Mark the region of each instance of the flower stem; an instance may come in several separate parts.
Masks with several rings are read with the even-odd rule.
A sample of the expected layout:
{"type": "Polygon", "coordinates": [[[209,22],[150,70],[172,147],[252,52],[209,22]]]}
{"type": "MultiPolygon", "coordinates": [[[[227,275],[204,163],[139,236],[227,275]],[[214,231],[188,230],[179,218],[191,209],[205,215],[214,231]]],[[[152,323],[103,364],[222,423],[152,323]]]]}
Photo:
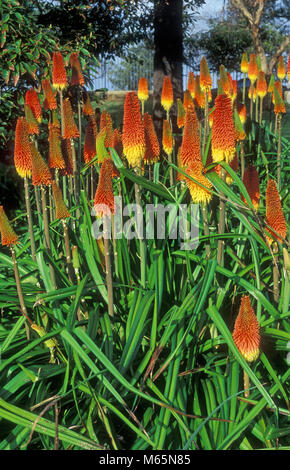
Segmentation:
{"type": "Polygon", "coordinates": [[[65,249],[66,259],[68,271],[68,276],[71,283],[73,283],[74,273],[72,262],[70,246],[70,242],[68,232],[68,227],[65,219],[62,220],[64,236],[65,249]]]}
{"type": "MultiPolygon", "coordinates": [[[[49,225],[47,209],[47,200],[46,189],[44,185],[41,186],[42,206],[42,210],[44,227],[45,241],[45,246],[49,255],[51,256],[51,246],[49,229],[49,225]]],[[[49,264],[52,283],[54,287],[55,288],[56,288],[55,275],[54,270],[51,264],[49,264]]]]}
{"type": "MultiPolygon", "coordinates": [[[[16,284],[17,292],[21,310],[21,312],[30,323],[31,325],[32,321],[29,318],[27,312],[24,300],[21,284],[17,261],[14,247],[11,247],[11,251],[13,264],[15,280],[16,284]]],[[[30,332],[27,323],[25,323],[26,334],[28,341],[30,338],[30,332]]]]}
{"type": "Polygon", "coordinates": [[[250,382],[248,374],[245,370],[244,372],[244,394],[245,398],[248,398],[250,394],[249,391],[250,386],[250,382]]]}
{"type": "Polygon", "coordinates": [[[31,246],[31,250],[32,258],[35,262],[36,260],[36,255],[35,240],[33,228],[32,212],[31,209],[29,193],[29,186],[27,177],[24,178],[25,195],[26,209],[27,213],[28,227],[31,246]]]}
{"type": "Polygon", "coordinates": [[[282,118],[280,113],[278,116],[278,137],[277,156],[277,181],[278,191],[282,190],[281,189],[281,129],[282,125],[281,127],[282,118]]]}
{"type": "Polygon", "coordinates": [[[105,259],[106,275],[106,279],[108,298],[108,312],[109,316],[113,318],[114,316],[113,290],[112,274],[111,261],[110,251],[109,230],[109,226],[110,220],[108,216],[104,214],[103,216],[104,230],[104,249],[105,259]]]}
{"type": "MultiPolygon", "coordinates": [[[[218,232],[219,234],[223,234],[225,229],[225,207],[224,194],[222,191],[221,195],[220,204],[220,215],[219,219],[218,232]]],[[[224,240],[220,239],[218,241],[217,257],[217,261],[219,265],[223,266],[224,262],[224,240]]],[[[225,168],[222,168],[221,173],[221,178],[225,183],[226,179],[226,173],[224,169],[225,168]]]]}

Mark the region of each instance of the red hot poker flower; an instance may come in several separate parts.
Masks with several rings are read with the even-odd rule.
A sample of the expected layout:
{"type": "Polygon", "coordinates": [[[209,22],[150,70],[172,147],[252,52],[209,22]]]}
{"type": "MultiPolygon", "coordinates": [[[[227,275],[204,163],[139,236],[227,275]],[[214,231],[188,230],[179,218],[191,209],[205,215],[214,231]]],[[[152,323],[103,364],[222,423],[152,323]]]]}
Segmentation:
{"type": "Polygon", "coordinates": [[[260,340],[259,325],[253,308],[251,305],[249,296],[244,296],[242,297],[238,315],[236,319],[233,334],[233,339],[239,351],[244,358],[249,362],[255,361],[259,355],[260,340]]]}
{"type": "Polygon", "coordinates": [[[260,98],[264,98],[264,97],[267,93],[267,85],[265,77],[265,73],[263,71],[259,71],[258,76],[256,88],[257,90],[257,94],[260,98]]]}
{"type": "Polygon", "coordinates": [[[40,154],[38,150],[33,142],[31,142],[32,165],[32,183],[34,186],[45,185],[50,185],[52,181],[52,176],[47,164],[46,163],[40,154]]]}
{"type": "Polygon", "coordinates": [[[18,243],[18,237],[16,233],[14,231],[11,225],[3,208],[3,206],[0,206],[0,224],[1,242],[2,246],[9,246],[14,245],[18,243]]]}
{"type": "Polygon", "coordinates": [[[241,66],[241,72],[246,74],[248,71],[248,56],[246,52],[245,51],[242,55],[241,66]]]}
{"type": "Polygon", "coordinates": [[[26,104],[24,104],[25,117],[27,124],[28,133],[31,135],[38,135],[39,133],[39,129],[37,120],[36,120],[30,107],[26,104]]]}
{"type": "Polygon", "coordinates": [[[188,75],[187,89],[190,93],[192,98],[194,99],[195,95],[195,84],[194,73],[190,71],[188,75]]]}
{"type": "MultiPolygon", "coordinates": [[[[275,181],[270,179],[268,182],[266,192],[266,223],[271,227],[283,238],[285,238],[287,233],[286,221],[283,213],[279,195],[275,181]]],[[[273,243],[273,238],[282,242],[281,238],[269,229],[267,227],[266,232],[266,237],[270,245],[273,243]],[[268,236],[267,233],[271,233],[272,237],[268,236]]]]}
{"type": "Polygon", "coordinates": [[[192,106],[187,109],[182,142],[181,146],[180,155],[180,162],[182,166],[190,165],[194,161],[201,161],[201,154],[199,137],[198,126],[198,121],[195,110],[193,106],[192,106]]]}
{"type": "Polygon", "coordinates": [[[79,60],[78,53],[71,53],[70,57],[70,61],[72,73],[71,78],[71,85],[84,85],[85,81],[82,72],[80,62],[79,60]]]}
{"type": "Polygon", "coordinates": [[[278,78],[282,81],[285,77],[286,75],[286,71],[285,64],[283,58],[283,56],[279,56],[278,60],[277,69],[277,74],[278,78]]]}
{"type": "Polygon", "coordinates": [[[85,90],[83,92],[83,114],[84,116],[93,115],[95,114],[90,101],[89,93],[85,90]]]}
{"type": "Polygon", "coordinates": [[[150,113],[144,113],[143,122],[144,123],[145,139],[146,149],[144,157],[144,163],[151,164],[157,161],[159,157],[160,151],[159,143],[156,135],[153,122],[150,113]]]}
{"type": "Polygon", "coordinates": [[[32,87],[31,89],[27,90],[25,94],[25,104],[29,106],[33,114],[33,115],[38,122],[41,122],[42,118],[42,112],[38,96],[36,92],[32,87]]]}
{"type": "Polygon", "coordinates": [[[141,162],[145,153],[145,139],[144,126],[142,120],[140,109],[140,104],[136,92],[133,91],[126,94],[124,105],[123,126],[122,140],[123,148],[123,152],[128,161],[129,165],[132,167],[141,167],[141,162]]]}
{"type": "Polygon", "coordinates": [[[79,137],[79,132],[75,122],[71,105],[69,98],[65,98],[63,102],[63,115],[64,119],[63,126],[63,138],[66,139],[76,138],[79,137]]]}
{"type": "Polygon", "coordinates": [[[62,170],[60,170],[60,174],[63,175],[68,175],[73,176],[73,160],[72,156],[71,139],[62,139],[61,142],[61,147],[63,158],[65,162],[65,168],[62,170]]]}
{"type": "Polygon", "coordinates": [[[212,86],[212,81],[208,67],[205,57],[202,57],[200,64],[200,85],[201,89],[205,92],[209,92],[212,86]]]}
{"type": "Polygon", "coordinates": [[[163,128],[162,145],[163,149],[168,156],[170,156],[173,150],[173,138],[170,123],[168,120],[163,120],[163,128]]]}
{"type": "Polygon", "coordinates": [[[173,104],[173,92],[171,80],[170,76],[164,76],[162,91],[161,96],[161,104],[166,111],[168,112],[171,108],[173,104]]]}
{"type": "Polygon", "coordinates": [[[52,192],[55,204],[56,213],[55,214],[55,219],[65,219],[68,217],[70,217],[70,213],[64,202],[62,192],[60,188],[57,184],[56,181],[52,181],[51,186],[52,184],[52,192]]]}
{"type": "Polygon", "coordinates": [[[51,168],[64,169],[65,167],[65,161],[64,161],[61,149],[61,143],[60,130],[56,127],[49,123],[49,148],[48,167],[51,168]]]}
{"type": "Polygon", "coordinates": [[[143,100],[144,102],[149,98],[148,85],[147,80],[145,77],[141,77],[139,80],[138,86],[138,90],[137,94],[139,99],[142,103],[143,100]]]}
{"type": "Polygon", "coordinates": [[[105,158],[101,166],[99,181],[94,200],[94,206],[99,205],[105,206],[99,209],[95,208],[97,217],[103,214],[107,215],[114,214],[115,210],[114,196],[113,191],[112,181],[113,167],[113,163],[111,159],[105,158]]]}
{"type": "Polygon", "coordinates": [[[84,150],[84,160],[86,164],[88,163],[95,157],[96,153],[96,142],[97,128],[95,119],[91,116],[89,116],[85,135],[84,150]]]}
{"type": "Polygon", "coordinates": [[[19,175],[24,178],[27,177],[31,177],[32,165],[32,161],[31,150],[28,132],[28,126],[25,117],[20,117],[17,121],[15,133],[14,161],[16,170],[19,175]]]}
{"type": "Polygon", "coordinates": [[[53,55],[53,62],[52,79],[53,87],[56,89],[63,89],[68,85],[67,76],[65,68],[62,54],[59,52],[54,52],[53,55]]]}
{"type": "Polygon", "coordinates": [[[256,56],[255,54],[250,54],[248,69],[248,76],[252,84],[253,85],[257,78],[258,74],[258,66],[256,56]]]}
{"type": "MultiPolygon", "coordinates": [[[[260,195],[259,186],[259,176],[256,167],[252,165],[250,165],[245,169],[243,179],[243,183],[250,197],[252,202],[255,209],[256,210],[258,210],[259,206],[260,195]]],[[[247,204],[246,200],[242,195],[241,197],[243,202],[247,204]]]]}
{"type": "Polygon", "coordinates": [[[44,109],[51,110],[56,110],[57,108],[57,103],[55,95],[53,91],[49,80],[47,79],[43,79],[41,83],[42,83],[42,87],[44,98],[43,105],[44,109]]]}
{"type": "Polygon", "coordinates": [[[206,177],[203,172],[204,171],[204,167],[201,160],[192,160],[190,164],[186,170],[186,173],[192,178],[198,182],[196,182],[186,177],[186,182],[192,198],[193,203],[198,204],[205,204],[209,203],[212,197],[212,193],[209,190],[211,189],[212,185],[206,177]]]}
{"type": "Polygon", "coordinates": [[[178,98],[177,101],[177,124],[178,128],[182,128],[183,127],[185,123],[185,119],[186,113],[185,107],[182,102],[180,98],[178,98]]]}
{"type": "Polygon", "coordinates": [[[212,157],[214,162],[224,160],[228,163],[234,158],[235,150],[235,130],[232,110],[231,99],[224,95],[218,95],[215,101],[215,109],[212,128],[212,157]]]}

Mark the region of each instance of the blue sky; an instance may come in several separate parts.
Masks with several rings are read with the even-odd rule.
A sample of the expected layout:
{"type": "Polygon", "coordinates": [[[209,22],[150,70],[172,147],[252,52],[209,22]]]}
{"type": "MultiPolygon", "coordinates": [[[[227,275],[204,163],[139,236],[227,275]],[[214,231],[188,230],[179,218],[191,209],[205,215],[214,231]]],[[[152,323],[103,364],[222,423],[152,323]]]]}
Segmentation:
{"type": "Polygon", "coordinates": [[[198,30],[206,28],[206,21],[209,17],[213,16],[217,16],[221,11],[223,7],[224,1],[225,0],[207,0],[203,6],[199,9],[199,17],[197,20],[195,29],[199,29],[198,30]]]}

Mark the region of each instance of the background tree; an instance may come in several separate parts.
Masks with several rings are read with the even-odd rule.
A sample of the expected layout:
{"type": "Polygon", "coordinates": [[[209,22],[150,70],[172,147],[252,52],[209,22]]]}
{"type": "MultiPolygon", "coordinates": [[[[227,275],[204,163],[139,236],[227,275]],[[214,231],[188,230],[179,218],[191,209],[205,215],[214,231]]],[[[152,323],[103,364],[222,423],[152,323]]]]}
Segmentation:
{"type": "Polygon", "coordinates": [[[289,48],[290,40],[289,30],[290,6],[288,1],[280,0],[255,0],[254,2],[250,0],[229,0],[231,7],[246,21],[250,31],[255,51],[260,56],[262,70],[268,75],[271,74],[277,63],[278,58],[283,52],[289,48]],[[269,54],[265,47],[266,43],[263,39],[263,34],[265,31],[265,24],[269,24],[270,21],[275,27],[277,31],[280,31],[281,37],[279,44],[274,51],[269,54]]]}

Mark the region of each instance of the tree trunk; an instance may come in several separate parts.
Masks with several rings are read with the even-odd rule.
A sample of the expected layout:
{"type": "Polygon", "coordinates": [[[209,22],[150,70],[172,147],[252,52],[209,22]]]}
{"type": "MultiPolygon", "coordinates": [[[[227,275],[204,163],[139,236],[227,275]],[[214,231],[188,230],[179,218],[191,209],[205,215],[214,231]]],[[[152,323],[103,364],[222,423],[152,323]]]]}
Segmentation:
{"type": "MultiPolygon", "coordinates": [[[[162,138],[163,119],[165,118],[165,114],[161,104],[161,95],[164,75],[171,76],[175,103],[177,98],[182,99],[183,93],[182,65],[183,61],[183,33],[182,24],[183,0],[154,0],[154,80],[153,109],[153,118],[156,131],[160,142],[162,138]]],[[[173,133],[176,129],[176,119],[177,111],[176,104],[170,114],[173,122],[173,133]]]]}

